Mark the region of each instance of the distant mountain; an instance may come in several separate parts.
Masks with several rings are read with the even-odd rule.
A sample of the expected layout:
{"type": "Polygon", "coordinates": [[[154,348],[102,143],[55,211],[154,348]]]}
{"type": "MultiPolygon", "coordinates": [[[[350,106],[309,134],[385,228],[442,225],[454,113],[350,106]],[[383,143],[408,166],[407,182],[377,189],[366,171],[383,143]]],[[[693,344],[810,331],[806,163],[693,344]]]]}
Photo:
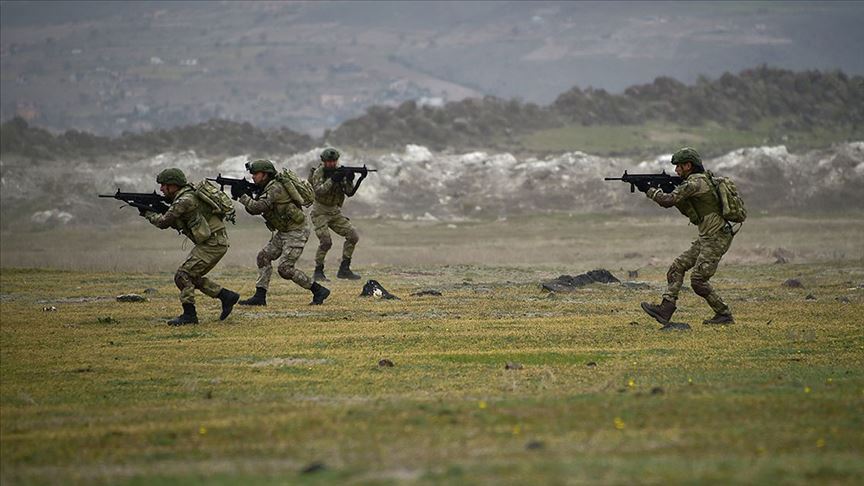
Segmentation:
{"type": "Polygon", "coordinates": [[[54,133],[71,129],[112,136],[202,123],[214,118],[248,123],[267,129],[284,126],[316,137],[376,105],[394,107],[408,100],[431,106],[488,96],[546,105],[576,84],[583,92],[621,94],[626,87],[664,75],[686,84],[763,64],[794,70],[842,70],[850,75],[863,75],[864,2],[575,2],[571,1],[393,2],[66,1],[2,1],[0,20],[0,120],[7,121],[17,115],[54,133]]]}

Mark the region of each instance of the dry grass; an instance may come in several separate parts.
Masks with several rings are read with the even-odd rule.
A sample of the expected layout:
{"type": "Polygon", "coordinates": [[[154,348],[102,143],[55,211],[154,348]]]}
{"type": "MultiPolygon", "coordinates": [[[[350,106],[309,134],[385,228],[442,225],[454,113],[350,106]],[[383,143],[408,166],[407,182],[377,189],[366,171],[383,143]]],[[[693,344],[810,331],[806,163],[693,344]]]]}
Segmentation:
{"type": "MultiPolygon", "coordinates": [[[[766,248],[784,247],[820,262],[774,265],[750,243],[735,250],[737,262],[722,266],[714,283],[735,308],[738,325],[710,329],[697,324],[709,310],[689,291],[682,296],[680,318],[694,324],[692,332],[667,334],[638,310],[638,301],[655,299],[662,286],[666,265],[642,267],[640,278],[653,288],[639,291],[601,284],[554,297],[539,291],[538,280],[562,270],[583,271],[632,247],[617,235],[626,228],[585,218],[577,226],[611,231],[614,248],[600,237],[568,247],[587,256],[569,264],[539,250],[512,264],[465,265],[457,256],[471,255],[468,242],[447,241],[446,226],[372,222],[364,258],[381,263],[358,268],[403,299],[388,302],[358,298],[361,282],[332,282],[333,295],[323,307],[308,307],[309,294],[276,279],[267,309],[242,309],[220,324],[216,302],[199,296],[200,325],[174,329],[163,324],[179,310],[170,275],[180,253],[173,249],[146,272],[104,272],[13,269],[4,235],[0,337],[0,478],[3,484],[271,484],[332,482],[370,484],[404,483],[632,483],[637,482],[856,483],[864,472],[860,459],[864,445],[864,334],[860,328],[864,307],[864,259],[829,260],[831,252],[850,252],[849,232],[860,232],[860,225],[813,220],[821,233],[789,233],[766,248]],[[410,225],[403,244],[412,249],[426,241],[447,251],[426,256],[457,263],[398,265],[383,258],[387,232],[404,231],[410,225]],[[116,303],[114,295],[157,288],[149,303],[116,303]],[[443,291],[443,297],[413,297],[409,294],[428,287],[443,291]],[[789,277],[799,277],[806,288],[793,290],[779,284],[789,277]],[[325,469],[304,475],[300,470],[316,461],[325,469]],[[522,370],[504,370],[507,361],[522,363],[522,370]],[[378,367],[381,358],[392,359],[394,368],[378,367]]],[[[649,254],[668,262],[683,243],[635,225],[641,256],[614,267],[637,267],[649,254]]],[[[245,264],[220,267],[217,280],[248,293],[255,278],[245,264]]],[[[490,223],[463,227],[463,232],[482,241],[506,240],[490,223]]],[[[482,254],[482,261],[522,254],[503,245],[482,254]]],[[[538,230],[528,221],[513,224],[511,232],[526,236],[538,230]]],[[[80,249],[69,245],[68,262],[83,262],[80,249]]],[[[93,247],[105,244],[120,233],[93,238],[93,247]]],[[[387,247],[397,261],[410,251],[387,247]]],[[[749,238],[761,239],[759,225],[752,224],[749,238]]],[[[576,225],[555,237],[565,240],[576,225]]]]}

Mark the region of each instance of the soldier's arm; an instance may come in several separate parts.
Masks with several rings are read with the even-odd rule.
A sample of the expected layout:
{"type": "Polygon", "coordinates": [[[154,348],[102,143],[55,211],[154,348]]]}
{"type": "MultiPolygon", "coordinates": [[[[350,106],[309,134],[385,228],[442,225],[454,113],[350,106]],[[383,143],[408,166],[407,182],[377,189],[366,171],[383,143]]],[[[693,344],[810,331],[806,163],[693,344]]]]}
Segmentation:
{"type": "Polygon", "coordinates": [[[274,201],[269,190],[260,196],[257,200],[252,198],[247,194],[242,195],[238,200],[250,215],[259,215],[272,208],[274,201]]]}
{"type": "Polygon", "coordinates": [[[679,185],[670,193],[664,193],[660,188],[651,188],[646,192],[646,196],[654,201],[662,207],[667,208],[673,207],[680,202],[694,195],[698,190],[698,185],[690,181],[686,181],[679,185]]]}
{"type": "Polygon", "coordinates": [[[161,214],[151,211],[145,212],[144,217],[152,224],[161,229],[165,229],[174,227],[179,219],[186,213],[195,209],[195,204],[192,198],[184,197],[171,205],[166,213],[161,214]]]}

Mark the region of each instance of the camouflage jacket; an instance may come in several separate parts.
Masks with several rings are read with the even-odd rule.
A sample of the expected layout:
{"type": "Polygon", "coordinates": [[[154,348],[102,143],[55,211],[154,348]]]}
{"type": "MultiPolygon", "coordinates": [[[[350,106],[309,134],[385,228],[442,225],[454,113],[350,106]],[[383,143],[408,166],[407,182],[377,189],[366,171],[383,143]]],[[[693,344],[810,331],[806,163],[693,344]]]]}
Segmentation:
{"type": "Polygon", "coordinates": [[[340,182],[335,182],[329,177],[325,176],[323,163],[311,171],[308,179],[313,188],[315,195],[315,200],[313,210],[322,206],[329,209],[342,207],[346,196],[354,195],[350,192],[353,188],[353,183],[347,179],[344,179],[340,182]]]}
{"type": "Polygon", "coordinates": [[[160,229],[173,228],[178,230],[196,244],[200,244],[210,238],[211,234],[226,229],[224,222],[212,212],[209,206],[200,202],[192,185],[185,185],[175,195],[168,210],[164,214],[148,211],[143,215],[149,222],[160,229]]]}
{"type": "Polygon", "coordinates": [[[715,234],[727,225],[722,216],[721,205],[709,173],[695,173],[690,175],[670,193],[665,193],[656,188],[649,189],[646,193],[647,197],[657,202],[660,206],[668,208],[674,206],[694,224],[698,226],[700,236],[710,236],[715,234]]]}
{"type": "Polygon", "coordinates": [[[262,215],[268,228],[272,231],[291,231],[303,228],[306,218],[302,210],[294,203],[281,183],[275,179],[271,179],[265,186],[258,198],[254,199],[245,194],[239,198],[239,202],[244,206],[247,212],[252,215],[262,215]]]}

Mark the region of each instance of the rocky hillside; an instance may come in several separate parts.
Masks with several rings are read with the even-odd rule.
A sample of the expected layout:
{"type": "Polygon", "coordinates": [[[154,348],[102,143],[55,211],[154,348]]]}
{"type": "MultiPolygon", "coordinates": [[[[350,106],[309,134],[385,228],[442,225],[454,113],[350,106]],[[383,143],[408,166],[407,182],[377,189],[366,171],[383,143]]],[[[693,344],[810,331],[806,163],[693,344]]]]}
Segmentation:
{"type": "MultiPolygon", "coordinates": [[[[382,155],[346,153],[342,161],[347,165],[366,164],[380,171],[369,176],[356,197],[349,201],[346,208],[348,216],[450,221],[498,218],[547,212],[591,213],[658,211],[639,193],[631,194],[626,183],[602,181],[605,176],[619,176],[626,168],[632,172],[657,172],[670,169],[668,153],[647,159],[601,157],[574,151],[546,157],[518,157],[506,152],[472,152],[445,154],[417,145],[408,145],[402,150],[382,155]]],[[[209,158],[193,151],[169,152],[124,163],[109,158],[69,159],[59,164],[32,164],[4,159],[0,167],[0,201],[2,229],[84,223],[116,223],[138,218],[134,210],[118,210],[119,202],[96,198],[96,193],[110,193],[119,188],[126,191],[149,192],[155,188],[154,174],[167,167],[181,167],[194,180],[221,174],[241,177],[248,155],[225,158],[209,158]]],[[[752,214],[864,211],[864,142],[854,142],[799,154],[790,153],[784,146],[743,148],[706,161],[707,167],[719,174],[734,177],[752,214]]],[[[294,169],[304,177],[315,163],[320,147],[276,159],[278,165],[294,169]]]]}

